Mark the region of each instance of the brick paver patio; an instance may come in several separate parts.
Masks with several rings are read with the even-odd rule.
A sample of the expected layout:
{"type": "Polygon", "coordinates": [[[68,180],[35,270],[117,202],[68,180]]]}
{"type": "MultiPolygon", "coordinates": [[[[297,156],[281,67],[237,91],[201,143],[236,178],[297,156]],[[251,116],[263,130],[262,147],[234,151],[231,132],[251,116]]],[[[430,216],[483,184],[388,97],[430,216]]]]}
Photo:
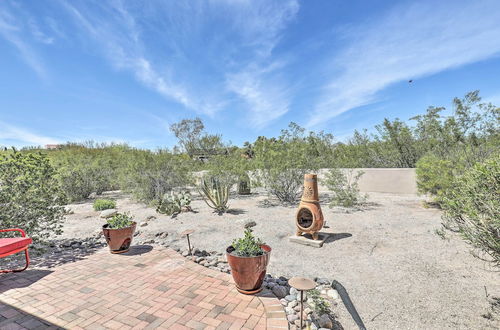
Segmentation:
{"type": "Polygon", "coordinates": [[[238,293],[235,289],[230,275],[214,271],[187,260],[171,249],[155,248],[150,251],[137,247],[127,255],[112,255],[104,249],[83,260],[65,264],[53,269],[30,269],[21,273],[0,275],[0,329],[33,329],[56,328],[81,329],[152,329],[156,328],[173,329],[268,329],[288,328],[284,311],[278,299],[267,291],[257,296],[246,296],[238,293]]]}

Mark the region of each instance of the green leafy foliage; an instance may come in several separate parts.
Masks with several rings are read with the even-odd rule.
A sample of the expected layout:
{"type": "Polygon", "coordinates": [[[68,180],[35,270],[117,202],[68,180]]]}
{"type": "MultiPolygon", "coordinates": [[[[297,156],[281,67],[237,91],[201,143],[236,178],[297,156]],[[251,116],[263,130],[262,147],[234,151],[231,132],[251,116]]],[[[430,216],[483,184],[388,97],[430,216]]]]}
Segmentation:
{"type": "Polygon", "coordinates": [[[98,199],[94,201],[93,205],[93,209],[96,211],[100,211],[108,209],[112,209],[116,208],[116,203],[114,200],[104,199],[98,199]]]}
{"type": "Polygon", "coordinates": [[[443,117],[441,113],[445,108],[430,107],[425,114],[413,118],[417,123],[414,132],[422,156],[417,163],[417,183],[420,193],[428,193],[434,196],[437,203],[441,203],[441,198],[446,191],[453,188],[453,181],[476,163],[487,159],[490,155],[498,152],[500,144],[500,108],[490,104],[482,103],[477,90],[465,95],[462,99],[454,98],[454,111],[451,116],[443,117]]]}
{"type": "Polygon", "coordinates": [[[114,216],[107,220],[108,228],[111,229],[120,229],[125,228],[131,226],[133,222],[132,220],[133,218],[127,213],[118,213],[114,215],[114,216]]]}
{"type": "Polygon", "coordinates": [[[311,307],[315,313],[319,316],[326,314],[330,315],[332,313],[330,304],[328,302],[325,298],[321,297],[320,292],[316,289],[314,289],[307,292],[308,296],[312,300],[311,307]]]}
{"type": "Polygon", "coordinates": [[[458,231],[464,239],[479,251],[489,256],[489,258],[496,266],[500,266],[500,152],[485,161],[477,164],[468,170],[456,180],[452,189],[445,192],[441,200],[441,204],[444,211],[444,226],[458,231]]]}
{"type": "Polygon", "coordinates": [[[61,232],[65,200],[60,185],[56,178],[56,171],[51,165],[47,157],[39,153],[22,153],[14,150],[4,153],[0,158],[0,228],[20,228],[26,231],[34,240],[43,241],[61,232]]]}
{"type": "Polygon", "coordinates": [[[113,190],[120,188],[117,180],[119,169],[122,164],[120,161],[123,154],[128,147],[124,145],[115,145],[97,144],[90,141],[82,144],[74,144],[70,143],[61,147],[59,150],[52,150],[47,152],[47,154],[58,171],[58,177],[61,185],[67,196],[70,201],[80,201],[88,198],[93,193],[100,194],[105,191],[113,190]]]}
{"type": "Polygon", "coordinates": [[[281,134],[278,139],[273,138],[269,139],[264,137],[259,137],[255,143],[254,150],[255,175],[259,184],[265,187],[268,191],[282,202],[287,203],[294,203],[300,195],[304,174],[310,171],[317,170],[322,166],[326,166],[333,152],[333,136],[320,132],[319,134],[313,133],[305,134],[305,129],[292,122],[288,129],[282,130],[281,134]]]}
{"type": "Polygon", "coordinates": [[[124,174],[121,181],[124,189],[133,193],[137,199],[149,203],[159,203],[167,192],[168,193],[178,187],[183,187],[190,183],[192,179],[190,172],[190,159],[182,156],[170,153],[165,150],[160,150],[156,152],[138,150],[131,153],[127,162],[127,166],[124,170],[124,174]]]}
{"type": "Polygon", "coordinates": [[[258,238],[254,236],[251,229],[247,228],[244,233],[244,238],[235,239],[232,244],[233,249],[235,250],[230,253],[242,257],[253,257],[261,255],[265,253],[265,252],[261,247],[264,243],[258,238]]]}
{"type": "Polygon", "coordinates": [[[367,196],[365,195],[361,195],[359,190],[358,183],[359,180],[364,173],[363,171],[357,171],[356,173],[351,169],[347,169],[347,174],[336,168],[332,168],[326,175],[325,185],[334,193],[329,207],[337,206],[352,207],[360,205],[366,202],[367,196]]]}
{"type": "Polygon", "coordinates": [[[200,188],[200,194],[203,198],[206,204],[213,209],[220,215],[227,211],[229,208],[228,204],[230,187],[231,187],[231,183],[223,180],[218,177],[212,176],[210,177],[205,177],[201,179],[200,188]]]}
{"type": "Polygon", "coordinates": [[[190,206],[191,200],[191,196],[189,192],[185,191],[182,191],[178,193],[171,192],[165,194],[157,207],[156,211],[159,213],[166,214],[171,216],[176,215],[183,211],[187,211],[191,210],[190,206]]]}
{"type": "Polygon", "coordinates": [[[436,155],[430,154],[421,158],[417,163],[416,173],[417,175],[417,186],[420,193],[428,193],[434,196],[435,200],[439,201],[444,193],[445,192],[452,187],[454,178],[454,173],[457,169],[450,160],[440,158],[436,155]]]}

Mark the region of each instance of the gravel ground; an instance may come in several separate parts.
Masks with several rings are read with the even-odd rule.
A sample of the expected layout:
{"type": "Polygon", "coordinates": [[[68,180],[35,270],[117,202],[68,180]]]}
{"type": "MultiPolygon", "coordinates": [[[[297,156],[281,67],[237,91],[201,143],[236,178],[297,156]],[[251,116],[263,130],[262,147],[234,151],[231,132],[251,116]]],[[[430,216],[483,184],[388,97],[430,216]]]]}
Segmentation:
{"type": "MultiPolygon", "coordinates": [[[[108,192],[107,196],[117,199],[117,207],[120,212],[129,211],[139,224],[152,216],[145,227],[138,227],[141,233],[135,240],[139,243],[154,239],[157,234],[167,232],[168,236],[164,241],[173,247],[186,247],[185,239],[178,236],[184,229],[195,229],[195,233],[191,235],[192,244],[201,249],[223,252],[233,238],[242,236],[244,223],[255,220],[254,232],[273,248],[268,272],[274,275],[316,277],[322,277],[339,281],[346,289],[368,329],[500,329],[500,315],[494,314],[493,320],[482,316],[490,310],[489,298],[500,297],[500,276],[488,264],[473,257],[470,253],[468,247],[460,238],[453,236],[448,240],[443,240],[434,231],[440,227],[440,211],[422,207],[423,198],[417,196],[370,193],[370,205],[363,210],[347,213],[341,209],[331,209],[326,206],[327,192],[321,194],[324,215],[327,226],[323,231],[332,234],[322,248],[309,247],[289,242],[288,237],[295,232],[294,218],[296,206],[281,206],[263,193],[259,193],[248,196],[235,196],[230,200],[231,212],[218,217],[200,198],[192,202],[193,212],[183,213],[174,218],[157,214],[154,209],[136,202],[118,192],[108,192]]],[[[95,235],[104,222],[93,209],[90,202],[68,205],[75,214],[67,215],[64,237],[81,239],[95,235]]],[[[356,329],[355,324],[343,306],[339,304],[335,310],[344,329],[356,329]]]]}

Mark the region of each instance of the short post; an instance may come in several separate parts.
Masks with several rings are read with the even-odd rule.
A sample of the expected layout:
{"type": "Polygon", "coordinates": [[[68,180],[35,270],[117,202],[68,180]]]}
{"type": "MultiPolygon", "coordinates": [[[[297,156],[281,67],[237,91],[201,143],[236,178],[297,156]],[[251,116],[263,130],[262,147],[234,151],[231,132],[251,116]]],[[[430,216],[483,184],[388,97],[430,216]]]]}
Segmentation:
{"type": "Polygon", "coordinates": [[[192,252],[189,236],[191,234],[195,231],[191,229],[187,230],[186,230],[181,233],[181,236],[185,236],[187,237],[188,247],[189,254],[191,257],[192,253],[192,252]]]}
{"type": "Polygon", "coordinates": [[[304,291],[307,291],[315,288],[317,284],[313,281],[309,279],[300,277],[292,277],[288,282],[289,284],[300,292],[300,324],[301,330],[303,327],[303,309],[304,291]]]}

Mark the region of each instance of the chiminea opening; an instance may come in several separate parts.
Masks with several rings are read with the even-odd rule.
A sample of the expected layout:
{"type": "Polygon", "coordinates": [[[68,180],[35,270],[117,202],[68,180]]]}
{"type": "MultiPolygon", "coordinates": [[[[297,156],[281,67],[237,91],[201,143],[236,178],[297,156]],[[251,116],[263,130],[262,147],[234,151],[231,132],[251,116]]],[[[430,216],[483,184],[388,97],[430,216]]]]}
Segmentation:
{"type": "Polygon", "coordinates": [[[301,226],[303,228],[307,228],[311,226],[313,223],[313,215],[309,209],[305,208],[301,208],[298,212],[297,217],[297,221],[300,227],[301,226]]]}

